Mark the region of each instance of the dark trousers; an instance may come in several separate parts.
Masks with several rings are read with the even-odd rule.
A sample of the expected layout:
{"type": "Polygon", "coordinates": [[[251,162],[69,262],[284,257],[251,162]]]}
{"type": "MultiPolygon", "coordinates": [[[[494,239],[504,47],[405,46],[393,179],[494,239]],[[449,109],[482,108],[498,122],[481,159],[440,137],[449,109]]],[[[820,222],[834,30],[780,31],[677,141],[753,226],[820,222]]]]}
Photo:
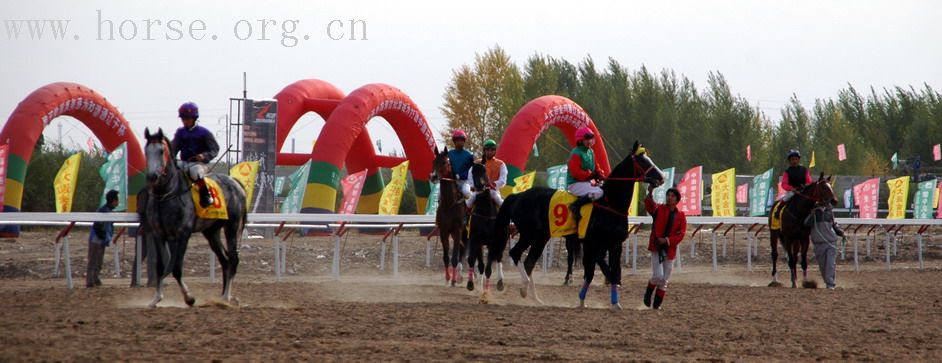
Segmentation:
{"type": "Polygon", "coordinates": [[[88,250],[86,287],[93,287],[102,285],[99,275],[102,267],[106,247],[101,244],[93,242],[88,242],[88,250]]]}

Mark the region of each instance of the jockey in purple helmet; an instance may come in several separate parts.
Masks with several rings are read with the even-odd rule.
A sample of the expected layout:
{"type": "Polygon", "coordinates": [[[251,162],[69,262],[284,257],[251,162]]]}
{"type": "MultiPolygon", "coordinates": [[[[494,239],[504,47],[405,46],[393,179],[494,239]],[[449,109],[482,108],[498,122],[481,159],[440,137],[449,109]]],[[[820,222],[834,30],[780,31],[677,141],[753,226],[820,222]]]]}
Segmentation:
{"type": "Polygon", "coordinates": [[[448,151],[448,156],[458,184],[459,188],[465,199],[470,199],[473,195],[471,191],[471,184],[467,177],[474,160],[473,154],[463,148],[467,137],[465,131],[461,130],[457,130],[453,132],[452,137],[454,148],[448,151]]]}
{"type": "Polygon", "coordinates": [[[212,133],[207,129],[196,124],[199,114],[197,105],[192,102],[186,102],[179,107],[178,114],[184,126],[177,129],[171,144],[174,154],[180,152],[180,159],[183,163],[183,168],[188,177],[198,185],[200,199],[199,204],[204,208],[212,205],[214,201],[204,181],[204,177],[208,172],[207,163],[216,157],[219,151],[219,147],[212,133]]]}

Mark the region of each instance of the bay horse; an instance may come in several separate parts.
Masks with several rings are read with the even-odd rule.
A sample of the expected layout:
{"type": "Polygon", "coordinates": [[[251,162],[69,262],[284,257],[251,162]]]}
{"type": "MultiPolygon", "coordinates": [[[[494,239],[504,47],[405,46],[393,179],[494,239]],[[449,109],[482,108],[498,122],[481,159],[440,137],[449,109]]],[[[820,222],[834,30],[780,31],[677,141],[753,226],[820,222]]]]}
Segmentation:
{"type": "Polygon", "coordinates": [[[813,209],[816,203],[822,202],[836,205],[837,201],[830,183],[831,177],[824,178],[824,173],[821,173],[818,180],[800,190],[787,202],[777,201],[775,206],[785,202],[781,216],[781,229],[775,230],[771,229],[773,216],[777,208],[773,208],[769,216],[771,254],[772,264],[772,276],[773,280],[768,286],[773,287],[780,287],[777,277],[778,244],[781,242],[782,247],[787,253],[791,279],[791,287],[796,289],[797,271],[797,259],[800,254],[804,287],[812,287],[816,285],[807,279],[807,253],[810,243],[811,228],[805,226],[803,222],[813,209]]]}
{"type": "Polygon", "coordinates": [[[472,167],[470,177],[477,194],[473,206],[468,229],[468,262],[469,270],[467,288],[470,292],[474,290],[474,268],[478,268],[478,273],[482,275],[485,295],[482,295],[481,303],[487,303],[486,293],[490,285],[490,277],[492,273],[492,264],[495,260],[498,264],[498,290],[503,290],[503,282],[502,259],[506,241],[500,246],[494,237],[494,225],[499,207],[492,199],[489,179],[486,173],[486,168],[483,164],[475,163],[472,167]],[[483,253],[483,246],[488,246],[488,257],[486,265],[483,253]]]}
{"type": "Polygon", "coordinates": [[[223,274],[223,298],[227,302],[231,301],[231,285],[239,263],[238,249],[247,216],[246,194],[242,184],[225,174],[210,174],[205,177],[217,182],[227,205],[228,220],[198,218],[191,191],[191,183],[174,160],[174,151],[161,128],[153,135],[145,128],[145,145],[147,188],[139,195],[145,199],[139,214],[145,241],[156,246],[156,293],[149,307],[154,307],[163,299],[162,280],[171,272],[179,285],[187,305],[193,306],[195,302],[182,278],[184,257],[191,234],[201,232],[208,241],[221,266],[223,274]],[[220,231],[224,232],[226,241],[224,246],[220,239],[220,231]]]}
{"type": "Polygon", "coordinates": [[[435,218],[435,224],[438,229],[443,251],[443,261],[445,268],[446,283],[456,286],[459,278],[458,267],[459,261],[464,258],[467,234],[464,232],[466,213],[465,199],[459,190],[456,174],[452,169],[448,154],[447,146],[440,152],[436,146],[430,182],[440,184],[439,195],[439,202],[435,218]]]}
{"type": "MultiPolygon", "coordinates": [[[[618,260],[622,250],[622,244],[628,234],[628,222],[627,215],[635,182],[643,181],[657,186],[664,182],[664,174],[647,155],[641,144],[636,141],[629,155],[616,165],[602,187],[605,196],[593,203],[595,208],[591,215],[583,218],[590,218],[586,237],[582,239],[583,251],[584,284],[580,293],[580,306],[585,307],[585,295],[593,279],[596,265],[601,263],[606,253],[614,257],[608,267],[600,265],[602,272],[611,284],[611,303],[613,308],[620,308],[618,301],[618,290],[621,280],[621,265],[618,260]]],[[[535,187],[524,192],[508,196],[499,210],[495,226],[495,237],[504,244],[509,236],[508,227],[511,221],[516,225],[520,238],[509,253],[514,265],[518,268],[524,286],[519,290],[524,299],[531,291],[538,302],[532,274],[533,268],[550,238],[549,219],[550,200],[557,190],[543,187],[535,187]],[[529,249],[526,260],[522,262],[522,253],[529,249]]],[[[569,210],[560,211],[568,218],[569,210]]]]}

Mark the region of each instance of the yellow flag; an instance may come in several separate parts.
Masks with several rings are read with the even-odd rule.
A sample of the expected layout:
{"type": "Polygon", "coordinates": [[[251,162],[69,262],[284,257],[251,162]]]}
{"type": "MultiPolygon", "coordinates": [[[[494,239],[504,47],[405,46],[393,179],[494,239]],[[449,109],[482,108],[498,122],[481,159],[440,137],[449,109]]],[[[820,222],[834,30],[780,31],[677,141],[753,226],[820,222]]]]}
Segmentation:
{"type": "Polygon", "coordinates": [[[904,219],[907,204],[910,176],[904,176],[899,178],[888,180],[887,184],[889,188],[889,196],[888,201],[889,209],[889,213],[886,218],[889,219],[904,219]]]}
{"type": "Polygon", "coordinates": [[[932,205],[931,204],[932,208],[937,208],[939,204],[939,188],[935,188],[934,193],[932,205]]]}
{"type": "Polygon", "coordinates": [[[408,170],[409,161],[407,160],[392,169],[392,174],[390,183],[384,188],[381,196],[378,214],[383,215],[398,215],[401,201],[406,182],[406,177],[408,170]]]}
{"type": "Polygon", "coordinates": [[[70,213],[75,192],[81,157],[81,151],[67,158],[58,172],[54,180],[56,211],[58,213],[70,213]]]}
{"type": "Polygon", "coordinates": [[[713,211],[713,217],[726,216],[730,217],[735,216],[735,168],[731,168],[724,171],[712,174],[712,186],[711,203],[713,211]]]}
{"type": "Polygon", "coordinates": [[[630,216],[638,216],[639,185],[642,184],[639,182],[634,183],[631,201],[629,205],[628,214],[630,216]]]}
{"type": "Polygon", "coordinates": [[[809,164],[809,169],[812,168],[814,168],[816,163],[815,160],[815,154],[813,150],[812,152],[809,164]]]}
{"type": "Polygon", "coordinates": [[[255,186],[255,182],[259,166],[259,161],[248,161],[234,165],[229,171],[229,175],[241,183],[246,192],[246,199],[247,209],[251,211],[252,198],[255,186]]]}
{"type": "Polygon", "coordinates": [[[513,188],[513,193],[519,193],[527,190],[532,188],[535,177],[535,171],[522,175],[514,179],[515,185],[513,188]]]}

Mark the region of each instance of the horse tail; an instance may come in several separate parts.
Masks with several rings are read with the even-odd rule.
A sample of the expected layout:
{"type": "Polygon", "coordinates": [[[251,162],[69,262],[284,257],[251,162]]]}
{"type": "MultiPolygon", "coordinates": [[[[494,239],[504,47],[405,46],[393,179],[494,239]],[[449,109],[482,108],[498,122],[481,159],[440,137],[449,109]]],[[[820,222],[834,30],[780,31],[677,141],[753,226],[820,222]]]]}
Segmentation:
{"type": "Polygon", "coordinates": [[[511,194],[505,199],[498,212],[494,225],[495,231],[494,238],[496,241],[506,243],[506,241],[509,237],[509,226],[514,209],[519,198],[519,194],[511,194]]]}

